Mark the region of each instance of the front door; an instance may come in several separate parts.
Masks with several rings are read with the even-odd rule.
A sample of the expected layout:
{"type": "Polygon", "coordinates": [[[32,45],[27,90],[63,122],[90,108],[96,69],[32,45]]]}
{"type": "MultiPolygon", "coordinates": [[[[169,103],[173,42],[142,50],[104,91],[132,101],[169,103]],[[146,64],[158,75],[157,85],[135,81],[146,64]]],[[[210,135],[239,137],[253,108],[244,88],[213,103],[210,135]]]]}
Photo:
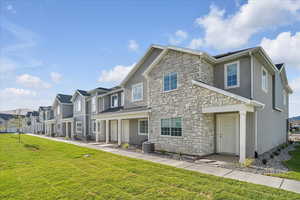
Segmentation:
{"type": "Polygon", "coordinates": [[[239,131],[238,114],[218,114],[216,120],[217,118],[217,153],[223,153],[230,154],[239,155],[239,131]]]}

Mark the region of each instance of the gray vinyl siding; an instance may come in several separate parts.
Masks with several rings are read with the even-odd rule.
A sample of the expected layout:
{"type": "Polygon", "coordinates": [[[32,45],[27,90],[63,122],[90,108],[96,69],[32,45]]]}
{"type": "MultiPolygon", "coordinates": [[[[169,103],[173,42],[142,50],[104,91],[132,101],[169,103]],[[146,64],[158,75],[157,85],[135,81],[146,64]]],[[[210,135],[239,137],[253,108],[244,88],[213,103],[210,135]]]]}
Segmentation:
{"type": "Polygon", "coordinates": [[[214,83],[215,87],[226,90],[230,92],[234,93],[247,98],[251,98],[251,61],[250,56],[245,56],[240,58],[226,62],[222,63],[216,65],[214,69],[214,83]],[[224,75],[225,64],[233,62],[239,60],[240,62],[240,86],[236,88],[226,89],[225,89],[224,80],[225,76],[224,75]]]}
{"type": "Polygon", "coordinates": [[[73,117],[74,121],[74,127],[73,125],[74,135],[79,139],[85,139],[86,135],[87,135],[86,126],[86,104],[84,97],[80,95],[76,94],[76,96],[73,101],[74,107],[74,113],[73,117]],[[76,127],[76,122],[78,122],[79,120],[82,124],[82,130],[81,132],[77,132],[76,127]],[[81,111],[78,111],[77,108],[77,100],[80,100],[81,102],[81,111]]]}
{"type": "Polygon", "coordinates": [[[68,118],[73,116],[73,105],[71,105],[61,104],[61,107],[62,111],[61,111],[63,119],[64,118],[68,118]]]}
{"type": "Polygon", "coordinates": [[[255,113],[252,113],[248,112],[246,118],[247,118],[246,127],[246,156],[249,157],[254,157],[255,149],[255,113]]]}
{"type": "Polygon", "coordinates": [[[126,83],[124,86],[124,94],[125,96],[124,107],[127,108],[139,106],[146,106],[148,101],[148,95],[147,88],[148,88],[147,84],[148,84],[146,79],[143,75],[143,74],[148,67],[161,52],[163,50],[159,49],[154,49],[151,53],[151,55],[147,57],[144,62],[134,74],[126,83]],[[143,99],[140,101],[133,102],[132,99],[132,86],[139,83],[143,83],[143,99]]]}
{"type": "Polygon", "coordinates": [[[129,138],[129,144],[138,145],[140,145],[149,138],[148,137],[147,135],[139,135],[138,132],[138,119],[130,119],[129,126],[130,133],[129,138]]]}
{"type": "MultiPolygon", "coordinates": [[[[261,154],[285,142],[286,142],[286,132],[287,134],[286,125],[286,120],[288,117],[288,108],[287,105],[283,112],[278,111],[273,109],[273,94],[272,89],[273,91],[272,76],[275,74],[267,66],[263,61],[259,60],[255,56],[253,57],[254,67],[254,81],[253,85],[254,89],[253,93],[254,99],[266,105],[265,106],[264,109],[257,111],[257,136],[258,136],[257,140],[258,144],[257,149],[259,154],[261,154]],[[268,91],[267,93],[262,90],[262,68],[263,64],[268,72],[268,91]]],[[[275,91],[282,94],[282,91],[275,91]]]]}

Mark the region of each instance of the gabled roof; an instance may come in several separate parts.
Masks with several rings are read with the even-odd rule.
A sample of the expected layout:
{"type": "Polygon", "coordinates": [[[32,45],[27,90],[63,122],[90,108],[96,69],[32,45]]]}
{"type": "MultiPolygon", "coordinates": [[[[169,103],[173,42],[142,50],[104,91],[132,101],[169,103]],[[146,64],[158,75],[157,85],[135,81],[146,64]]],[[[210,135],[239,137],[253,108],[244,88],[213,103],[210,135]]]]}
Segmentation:
{"type": "Polygon", "coordinates": [[[284,65],[284,63],[278,63],[280,64],[275,64],[276,68],[280,71],[284,65]]]}
{"type": "Polygon", "coordinates": [[[80,89],[77,90],[81,95],[86,96],[90,96],[90,95],[87,91],[83,90],[78,90],[80,89]]]}
{"type": "Polygon", "coordinates": [[[70,95],[61,94],[57,94],[56,99],[57,97],[57,100],[61,103],[72,103],[71,100],[72,96],[70,95]]]}

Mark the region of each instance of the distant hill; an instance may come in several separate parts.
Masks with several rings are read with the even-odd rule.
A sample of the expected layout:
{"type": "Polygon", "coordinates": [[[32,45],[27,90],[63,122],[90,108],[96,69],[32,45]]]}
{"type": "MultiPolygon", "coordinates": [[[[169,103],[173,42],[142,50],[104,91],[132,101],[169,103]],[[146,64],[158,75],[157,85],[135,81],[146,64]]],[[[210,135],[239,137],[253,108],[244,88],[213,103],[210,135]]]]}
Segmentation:
{"type": "Polygon", "coordinates": [[[296,117],[289,118],[289,121],[297,121],[295,120],[299,121],[298,120],[300,121],[300,116],[296,116],[296,117]]]}
{"type": "Polygon", "coordinates": [[[11,114],[17,114],[26,115],[27,112],[33,111],[34,110],[23,108],[25,109],[20,108],[22,109],[17,109],[4,111],[0,111],[0,113],[11,114]]]}

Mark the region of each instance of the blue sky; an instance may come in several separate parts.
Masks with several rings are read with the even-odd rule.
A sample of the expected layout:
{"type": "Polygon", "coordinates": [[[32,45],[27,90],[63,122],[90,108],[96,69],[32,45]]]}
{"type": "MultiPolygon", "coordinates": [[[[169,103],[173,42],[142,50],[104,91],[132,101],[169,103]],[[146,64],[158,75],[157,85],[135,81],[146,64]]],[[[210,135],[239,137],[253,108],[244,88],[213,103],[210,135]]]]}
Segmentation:
{"type": "Polygon", "coordinates": [[[295,47],[300,47],[300,0],[281,0],[245,1],[241,0],[205,1],[194,0],[184,1],[177,0],[153,1],[132,0],[128,1],[68,0],[42,0],[38,1],[2,0],[0,4],[0,49],[0,110],[19,108],[36,108],[40,105],[50,105],[57,93],[73,94],[75,88],[88,90],[99,86],[110,87],[118,84],[135,63],[140,59],[151,44],[173,45],[198,49],[213,55],[238,49],[262,45],[275,62],[286,62],[289,80],[295,91],[291,99],[291,116],[300,115],[300,51],[295,47]]]}

